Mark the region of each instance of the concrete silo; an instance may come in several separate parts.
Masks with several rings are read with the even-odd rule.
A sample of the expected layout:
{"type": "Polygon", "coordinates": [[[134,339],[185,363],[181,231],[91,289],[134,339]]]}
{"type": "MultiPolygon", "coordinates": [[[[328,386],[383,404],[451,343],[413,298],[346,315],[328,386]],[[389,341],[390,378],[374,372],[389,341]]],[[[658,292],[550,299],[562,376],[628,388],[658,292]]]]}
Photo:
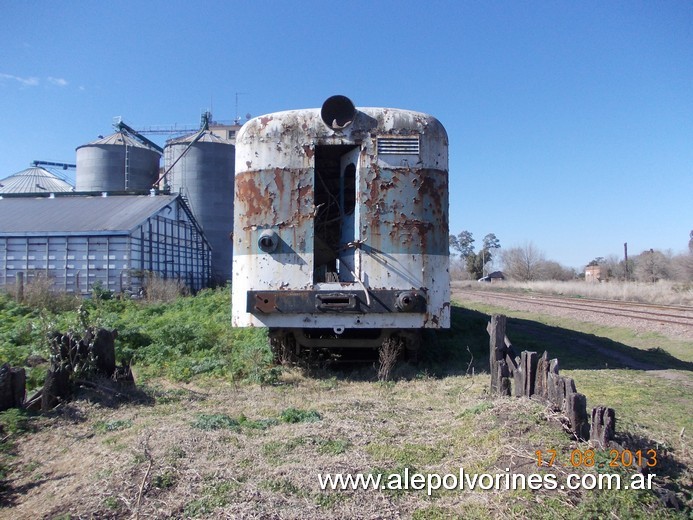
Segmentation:
{"type": "Polygon", "coordinates": [[[170,187],[171,193],[179,193],[183,195],[212,247],[212,272],[218,282],[224,282],[231,279],[232,265],[232,247],[234,180],[235,148],[232,142],[216,135],[207,129],[203,129],[199,133],[168,141],[165,148],[165,170],[167,174],[162,184],[170,187]]]}
{"type": "Polygon", "coordinates": [[[158,178],[160,157],[160,152],[142,143],[126,132],[122,130],[113,134],[76,148],[76,191],[145,191],[150,189],[158,178]]]}

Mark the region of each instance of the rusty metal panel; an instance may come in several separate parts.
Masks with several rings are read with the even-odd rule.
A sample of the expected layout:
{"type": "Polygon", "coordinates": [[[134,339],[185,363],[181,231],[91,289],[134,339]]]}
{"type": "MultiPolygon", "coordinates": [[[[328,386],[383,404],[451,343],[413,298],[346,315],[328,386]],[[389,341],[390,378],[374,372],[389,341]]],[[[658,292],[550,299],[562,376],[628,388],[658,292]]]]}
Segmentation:
{"type": "Polygon", "coordinates": [[[286,111],[255,118],[244,125],[237,136],[234,243],[233,315],[234,325],[332,327],[329,314],[340,314],[339,321],[347,327],[436,328],[449,326],[448,221],[448,141],[444,128],[433,116],[411,111],[382,108],[358,108],[348,117],[325,118],[319,109],[286,111]],[[362,310],[361,302],[380,291],[400,292],[406,290],[424,291],[427,301],[425,312],[414,316],[385,309],[381,313],[362,310]],[[326,309],[316,309],[314,292],[338,290],[358,296],[326,309]],[[356,166],[353,209],[346,215],[344,165],[350,162],[356,166]],[[291,312],[274,312],[274,305],[291,301],[291,291],[311,291],[308,304],[291,306],[291,312]],[[288,296],[274,295],[253,315],[250,295],[265,291],[286,291],[288,296]],[[271,252],[262,251],[258,239],[270,231],[276,235],[277,247],[271,252]],[[336,171],[320,174],[332,160],[336,171]],[[328,210],[333,203],[340,211],[328,210]],[[327,227],[318,231],[319,221],[327,227]]]}
{"type": "Polygon", "coordinates": [[[396,312],[425,313],[427,305],[426,291],[374,290],[370,291],[367,299],[364,292],[351,290],[329,291],[247,291],[247,312],[255,314],[290,313],[327,313],[331,312],[340,313],[391,313],[396,312]]]}

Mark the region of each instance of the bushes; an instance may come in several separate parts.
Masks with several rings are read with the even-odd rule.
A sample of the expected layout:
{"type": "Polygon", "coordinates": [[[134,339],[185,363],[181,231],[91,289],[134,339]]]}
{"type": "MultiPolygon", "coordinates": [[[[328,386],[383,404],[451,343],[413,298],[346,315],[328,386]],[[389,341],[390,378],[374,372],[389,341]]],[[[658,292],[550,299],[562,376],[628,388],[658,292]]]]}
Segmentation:
{"type": "Polygon", "coordinates": [[[272,366],[272,355],[267,342],[267,334],[265,329],[232,329],[230,292],[228,288],[201,291],[195,296],[181,296],[168,303],[149,303],[117,298],[84,300],[80,308],[54,313],[47,310],[39,312],[17,304],[7,296],[0,296],[0,362],[9,362],[14,365],[24,365],[28,355],[35,354],[48,358],[47,334],[57,329],[62,332],[83,330],[86,324],[99,328],[117,329],[116,354],[118,361],[135,365],[139,377],[147,378],[163,376],[184,382],[200,376],[217,376],[263,383],[271,382],[278,376],[278,369],[272,366]]]}

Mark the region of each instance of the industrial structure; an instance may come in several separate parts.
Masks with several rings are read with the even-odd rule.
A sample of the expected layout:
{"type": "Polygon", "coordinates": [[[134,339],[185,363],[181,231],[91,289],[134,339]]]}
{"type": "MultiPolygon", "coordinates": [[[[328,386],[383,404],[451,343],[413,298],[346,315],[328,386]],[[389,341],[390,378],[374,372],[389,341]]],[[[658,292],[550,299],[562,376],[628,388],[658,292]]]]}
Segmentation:
{"type": "Polygon", "coordinates": [[[159,166],[162,149],[142,136],[133,132],[120,121],[115,133],[78,147],[76,151],[77,164],[76,181],[76,192],[124,191],[147,191],[153,187],[159,175],[159,166]]]}
{"type": "MultiPolygon", "coordinates": [[[[30,167],[1,180],[0,181],[0,195],[4,194],[25,193],[37,193],[42,194],[74,191],[74,187],[64,179],[46,169],[44,165],[56,163],[47,163],[40,161],[34,161],[30,167]]],[[[74,165],[63,165],[67,167],[74,165]]]]}
{"type": "Polygon", "coordinates": [[[164,187],[164,191],[181,194],[185,199],[203,230],[212,248],[212,263],[213,275],[219,283],[232,279],[232,245],[231,236],[233,229],[234,168],[235,149],[232,141],[218,136],[209,129],[209,120],[204,118],[202,128],[196,133],[167,141],[164,151],[165,163],[165,172],[158,183],[164,187]]]}
{"type": "Polygon", "coordinates": [[[163,277],[179,280],[194,291],[207,286],[211,276],[210,247],[185,202],[177,195],[62,195],[57,193],[52,195],[2,197],[0,205],[0,287],[14,287],[19,272],[29,284],[36,276],[47,276],[56,288],[69,293],[89,294],[95,284],[117,293],[137,293],[142,289],[147,273],[155,273],[163,277]]]}
{"type": "Polygon", "coordinates": [[[179,280],[193,290],[231,280],[234,179],[234,139],[241,126],[238,120],[229,125],[213,121],[210,112],[204,112],[199,129],[168,128],[135,130],[120,118],[114,120],[114,133],[77,147],[75,165],[34,161],[32,167],[0,181],[0,288],[14,284],[18,272],[28,281],[40,273],[52,279],[56,288],[86,295],[96,281],[116,292],[139,291],[146,273],[179,280]],[[48,166],[76,169],[74,186],[47,170],[48,166]],[[143,134],[149,133],[179,135],[185,131],[190,135],[168,139],[165,150],[143,134]]]}

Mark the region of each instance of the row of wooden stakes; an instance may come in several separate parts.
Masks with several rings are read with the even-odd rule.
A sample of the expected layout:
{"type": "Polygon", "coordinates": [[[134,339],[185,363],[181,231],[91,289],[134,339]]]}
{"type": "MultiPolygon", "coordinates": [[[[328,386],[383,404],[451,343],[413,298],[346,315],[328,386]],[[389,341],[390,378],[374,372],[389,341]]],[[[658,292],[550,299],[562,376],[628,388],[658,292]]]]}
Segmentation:
{"type": "Polygon", "coordinates": [[[493,314],[487,328],[490,338],[490,359],[491,391],[493,395],[535,398],[548,404],[555,411],[560,412],[566,416],[569,429],[576,439],[590,442],[597,447],[606,448],[614,438],[616,422],[615,411],[611,408],[599,406],[592,409],[591,420],[587,413],[586,397],[577,391],[574,380],[559,374],[559,359],[550,359],[546,351],[540,358],[536,352],[524,351],[518,356],[506,334],[507,316],[493,314]]]}

